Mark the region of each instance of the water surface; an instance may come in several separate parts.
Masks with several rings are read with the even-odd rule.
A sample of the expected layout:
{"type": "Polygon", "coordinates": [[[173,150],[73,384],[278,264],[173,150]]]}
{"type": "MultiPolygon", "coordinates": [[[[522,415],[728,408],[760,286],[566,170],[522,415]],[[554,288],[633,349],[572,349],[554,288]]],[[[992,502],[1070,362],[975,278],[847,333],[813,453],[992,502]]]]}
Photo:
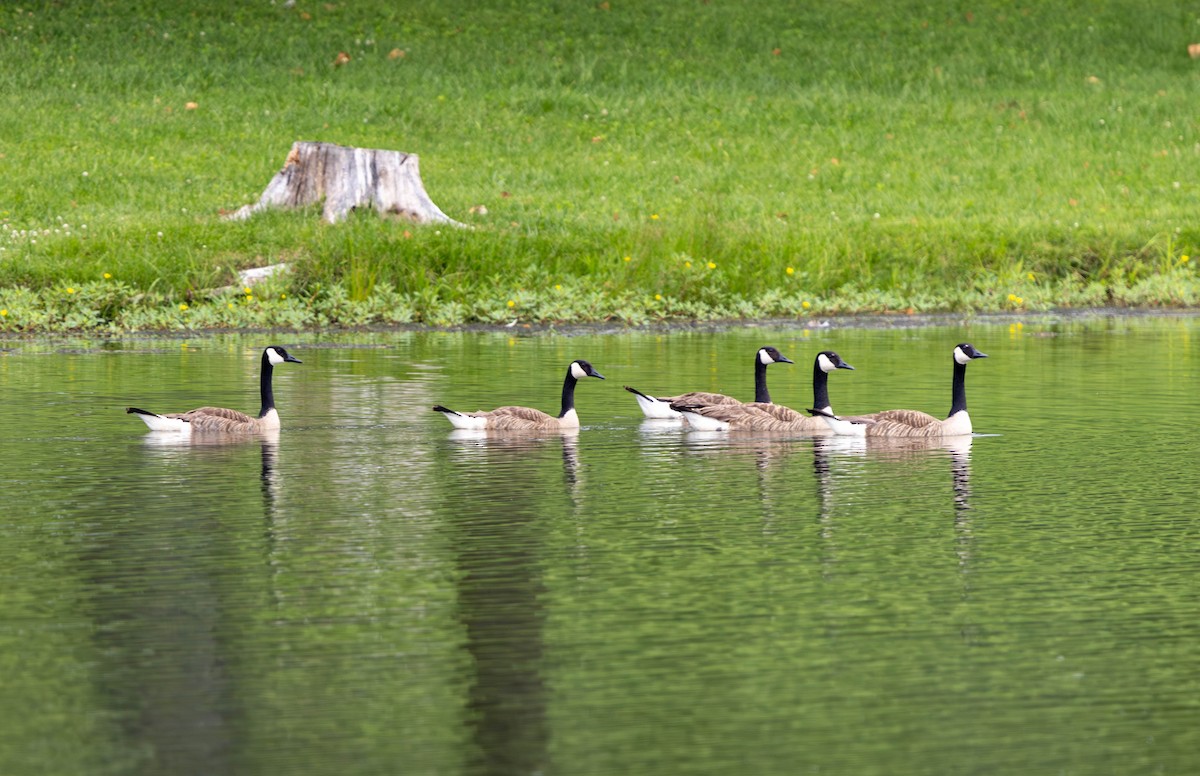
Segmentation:
{"type": "Polygon", "coordinates": [[[305,362],[276,369],[276,393],[285,428],[276,436],[236,441],[162,439],[122,410],[128,404],[169,412],[209,403],[255,411],[262,336],[75,342],[10,342],[0,360],[0,661],[0,773],[9,774],[404,774],[1193,773],[1200,769],[1200,554],[1196,318],[1091,320],[892,329],[765,327],[720,331],[558,335],[474,332],[272,336],[305,362]],[[754,349],[772,343],[798,363],[769,368],[775,401],[808,407],[812,357],[833,348],[858,369],[831,376],[833,406],[847,413],[905,406],[944,415],[950,404],[950,348],[964,340],[991,354],[968,367],[967,390],[977,436],[943,443],[877,445],[802,437],[702,434],[643,420],[623,383],[651,392],[718,390],[752,398],[754,349]],[[487,436],[452,431],[433,403],[469,410],[519,402],[555,411],[566,363],[582,356],[610,379],[580,383],[578,434],[487,436]]]}

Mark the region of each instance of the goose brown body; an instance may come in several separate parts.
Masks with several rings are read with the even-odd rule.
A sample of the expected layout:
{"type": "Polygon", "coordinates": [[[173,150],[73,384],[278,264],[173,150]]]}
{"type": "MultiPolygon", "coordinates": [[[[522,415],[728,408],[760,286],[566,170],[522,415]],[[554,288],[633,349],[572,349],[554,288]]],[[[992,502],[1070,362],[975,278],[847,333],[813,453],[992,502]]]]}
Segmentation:
{"type": "Polygon", "coordinates": [[[832,433],[823,419],[803,415],[787,407],[757,403],[733,405],[697,405],[673,404],[672,407],[684,413],[689,423],[703,429],[707,429],[707,425],[696,421],[696,415],[725,426],[722,430],[750,430],[776,432],[792,432],[822,434],[832,433]]]}
{"type": "MultiPolygon", "coordinates": [[[[483,425],[478,427],[493,430],[555,430],[571,427],[570,418],[564,423],[564,419],[534,408],[519,406],[505,406],[486,411],[459,413],[464,416],[482,421],[483,425]]],[[[578,425],[576,416],[574,426],[578,425]]]]}

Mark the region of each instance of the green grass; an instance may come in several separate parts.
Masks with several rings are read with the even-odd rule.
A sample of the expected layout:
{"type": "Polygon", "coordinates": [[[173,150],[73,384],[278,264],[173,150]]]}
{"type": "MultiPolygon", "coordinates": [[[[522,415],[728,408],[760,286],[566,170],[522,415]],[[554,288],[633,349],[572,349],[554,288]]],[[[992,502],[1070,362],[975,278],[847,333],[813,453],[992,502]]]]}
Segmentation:
{"type": "Polygon", "coordinates": [[[0,329],[357,323],[729,317],[865,310],[980,310],[1091,304],[1192,305],[1200,298],[1200,280],[1189,257],[1197,243],[1200,63],[1187,58],[1186,45],[1200,40],[1200,13],[1187,3],[1102,2],[1042,4],[825,3],[806,8],[780,1],[439,2],[215,3],[136,1],[28,4],[0,7],[0,308],[0,329]],[[218,213],[255,200],[297,138],[416,152],[428,192],[443,210],[474,229],[418,228],[362,215],[336,227],[320,224],[313,212],[265,214],[243,223],[223,222],[218,213]],[[237,269],[288,260],[297,271],[249,303],[210,296],[209,289],[232,283],[237,269]],[[72,287],[105,301],[84,309],[72,287]],[[334,68],[339,50],[352,61],[334,68]]]}

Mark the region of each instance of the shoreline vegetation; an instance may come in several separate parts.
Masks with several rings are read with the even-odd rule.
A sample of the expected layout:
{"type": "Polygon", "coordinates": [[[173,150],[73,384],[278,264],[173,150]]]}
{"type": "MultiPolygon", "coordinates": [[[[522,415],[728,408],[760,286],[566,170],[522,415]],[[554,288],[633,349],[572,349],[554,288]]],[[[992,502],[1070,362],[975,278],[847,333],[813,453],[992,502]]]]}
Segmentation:
{"type": "Polygon", "coordinates": [[[1200,38],[1200,15],[1185,3],[1083,2],[1021,8],[997,1],[950,9],[919,3],[826,3],[800,9],[778,0],[748,5],[717,0],[622,2],[445,2],[404,10],[382,0],[213,7],[198,0],[83,3],[0,7],[0,79],[7,107],[0,115],[0,332],[129,331],[488,324],[668,324],[672,322],[823,318],[858,314],[1021,313],[1084,308],[1194,308],[1199,306],[1200,117],[1194,110],[1200,67],[1186,49],[1200,38]],[[415,225],[361,213],[338,225],[321,224],[314,208],[226,222],[221,214],[255,200],[295,139],[416,152],[427,191],[440,208],[470,229],[415,225]],[[238,270],[284,262],[292,271],[250,287],[236,286],[238,270]]]}

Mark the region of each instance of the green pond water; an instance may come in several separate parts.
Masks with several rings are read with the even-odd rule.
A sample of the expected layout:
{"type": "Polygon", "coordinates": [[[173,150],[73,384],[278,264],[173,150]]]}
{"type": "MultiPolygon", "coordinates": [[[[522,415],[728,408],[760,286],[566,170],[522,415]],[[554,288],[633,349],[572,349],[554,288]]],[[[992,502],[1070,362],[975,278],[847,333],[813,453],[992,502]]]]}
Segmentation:
{"type": "Polygon", "coordinates": [[[1200,772],[1200,318],[1095,318],[897,329],[779,325],[714,331],[537,334],[482,332],[260,335],[110,341],[6,341],[0,372],[0,774],[968,774],[1192,774],[1200,772]],[[928,445],[871,446],[828,439],[691,432],[643,419],[625,384],[656,393],[717,389],[751,399],[753,351],[771,343],[797,362],[768,370],[774,401],[809,407],[814,354],[832,348],[858,369],[830,376],[833,407],[848,414],[904,406],[944,416],[950,405],[951,348],[965,340],[991,355],[969,366],[966,387],[977,436],[928,445]],[[265,344],[282,344],[305,362],[276,368],[275,389],[284,428],[276,437],[233,442],[152,435],[124,406],[174,412],[209,403],[256,412],[258,359],[265,344]],[[487,437],[454,432],[432,404],[471,410],[518,402],[556,411],[563,373],[572,358],[587,358],[607,379],[578,385],[579,434],[487,437]]]}

